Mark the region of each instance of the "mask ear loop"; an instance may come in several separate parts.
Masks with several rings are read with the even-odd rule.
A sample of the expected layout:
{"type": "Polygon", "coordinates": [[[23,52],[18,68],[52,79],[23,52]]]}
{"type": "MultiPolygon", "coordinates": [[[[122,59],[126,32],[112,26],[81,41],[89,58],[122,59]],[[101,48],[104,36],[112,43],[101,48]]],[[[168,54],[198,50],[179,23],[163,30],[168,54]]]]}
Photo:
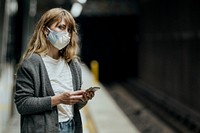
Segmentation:
{"type": "Polygon", "coordinates": [[[48,27],[46,28],[50,31],[53,31],[48,27]]]}
{"type": "Polygon", "coordinates": [[[48,27],[44,26],[43,27],[43,32],[46,38],[47,38],[50,30],[48,27]]]}

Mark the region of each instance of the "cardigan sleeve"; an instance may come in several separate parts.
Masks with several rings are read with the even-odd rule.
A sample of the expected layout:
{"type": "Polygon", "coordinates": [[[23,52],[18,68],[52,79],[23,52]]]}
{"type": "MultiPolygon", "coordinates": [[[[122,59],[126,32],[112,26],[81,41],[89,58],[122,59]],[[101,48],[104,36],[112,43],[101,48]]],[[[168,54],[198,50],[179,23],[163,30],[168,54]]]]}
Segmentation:
{"type": "Polygon", "coordinates": [[[49,96],[40,96],[35,94],[36,90],[36,89],[40,89],[40,83],[36,83],[40,80],[36,80],[37,78],[36,74],[37,75],[39,74],[36,70],[35,72],[34,65],[36,64],[32,64],[29,60],[28,62],[27,60],[22,63],[17,72],[16,82],[15,101],[16,106],[19,113],[23,115],[27,114],[31,114],[40,113],[52,109],[51,104],[51,97],[49,96]]]}

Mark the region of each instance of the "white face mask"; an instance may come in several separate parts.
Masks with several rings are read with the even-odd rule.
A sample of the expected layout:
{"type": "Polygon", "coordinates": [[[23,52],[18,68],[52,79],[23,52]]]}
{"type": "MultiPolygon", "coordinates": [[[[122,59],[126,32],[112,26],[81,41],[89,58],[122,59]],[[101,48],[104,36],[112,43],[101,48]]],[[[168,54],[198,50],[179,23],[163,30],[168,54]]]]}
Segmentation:
{"type": "Polygon", "coordinates": [[[69,44],[70,40],[70,37],[68,32],[62,31],[63,32],[58,32],[54,31],[47,27],[48,30],[50,31],[47,37],[47,38],[51,43],[53,46],[59,50],[63,49],[65,47],[69,44]]]}

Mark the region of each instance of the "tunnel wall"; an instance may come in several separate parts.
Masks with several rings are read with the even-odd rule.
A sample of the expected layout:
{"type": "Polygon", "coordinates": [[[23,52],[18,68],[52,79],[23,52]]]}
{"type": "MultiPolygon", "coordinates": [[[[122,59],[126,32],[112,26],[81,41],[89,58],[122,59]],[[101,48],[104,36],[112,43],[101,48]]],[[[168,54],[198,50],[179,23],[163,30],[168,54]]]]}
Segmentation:
{"type": "Polygon", "coordinates": [[[99,64],[99,78],[102,83],[107,84],[114,82],[122,81],[128,78],[137,76],[137,63],[138,49],[137,51],[138,45],[138,26],[137,19],[138,21],[137,15],[122,15],[120,16],[84,16],[77,19],[78,23],[80,27],[81,47],[81,51],[82,51],[81,55],[82,59],[89,67],[92,60],[97,60],[99,64]]]}
{"type": "Polygon", "coordinates": [[[141,1],[140,6],[140,38],[138,66],[138,78],[153,89],[149,89],[148,91],[152,91],[154,90],[166,96],[187,107],[193,111],[199,114],[200,110],[200,105],[199,103],[200,99],[199,94],[200,96],[200,68],[200,27],[200,11],[199,7],[200,5],[200,1],[191,0],[191,1],[184,0],[180,1],[176,0],[170,0],[166,1],[158,0],[148,0],[146,1],[141,1]]]}

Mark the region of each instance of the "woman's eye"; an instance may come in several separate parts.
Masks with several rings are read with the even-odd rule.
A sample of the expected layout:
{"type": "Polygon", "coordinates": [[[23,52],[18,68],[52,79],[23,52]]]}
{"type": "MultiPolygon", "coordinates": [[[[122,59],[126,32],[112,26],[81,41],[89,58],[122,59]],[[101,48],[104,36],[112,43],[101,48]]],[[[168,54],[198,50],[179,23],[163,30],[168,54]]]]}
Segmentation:
{"type": "Polygon", "coordinates": [[[57,27],[60,29],[63,30],[65,29],[65,27],[61,25],[57,27]]]}
{"type": "Polygon", "coordinates": [[[69,33],[72,33],[72,29],[70,27],[68,30],[69,33]]]}

